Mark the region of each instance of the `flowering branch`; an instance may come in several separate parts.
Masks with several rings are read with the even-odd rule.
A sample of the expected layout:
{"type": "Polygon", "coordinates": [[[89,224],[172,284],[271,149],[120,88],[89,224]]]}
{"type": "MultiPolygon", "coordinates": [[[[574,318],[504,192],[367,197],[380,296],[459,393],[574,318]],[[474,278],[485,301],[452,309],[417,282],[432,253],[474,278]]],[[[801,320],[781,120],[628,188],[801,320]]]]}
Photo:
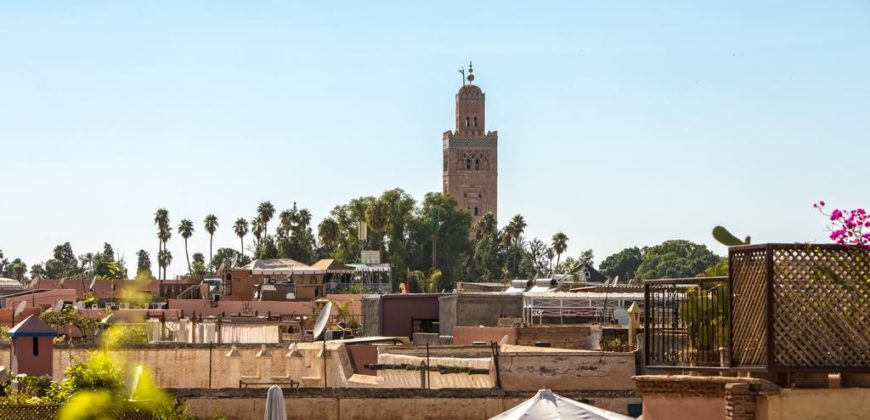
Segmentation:
{"type": "Polygon", "coordinates": [[[831,223],[828,228],[830,232],[829,238],[838,244],[845,245],[854,245],[866,249],[870,249],[870,215],[866,210],[862,208],[851,210],[839,209],[835,209],[829,213],[825,213],[825,201],[812,204],[821,214],[829,218],[831,223]]]}

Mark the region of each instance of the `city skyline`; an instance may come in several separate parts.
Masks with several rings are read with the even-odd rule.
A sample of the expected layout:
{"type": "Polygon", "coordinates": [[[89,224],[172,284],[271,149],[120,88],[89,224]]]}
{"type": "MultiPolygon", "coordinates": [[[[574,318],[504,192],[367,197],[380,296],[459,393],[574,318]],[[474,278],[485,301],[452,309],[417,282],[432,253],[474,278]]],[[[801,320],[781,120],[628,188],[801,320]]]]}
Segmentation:
{"type": "MultiPolygon", "coordinates": [[[[518,212],[528,220],[527,236],[546,240],[560,230],[570,236],[568,256],[592,248],[598,261],[626,247],[654,245],[668,239],[689,239],[724,254],[709,233],[718,223],[757,242],[827,242],[823,219],[811,206],[819,198],[839,207],[867,206],[866,170],[870,60],[870,5],[857,2],[835,6],[787,1],[763,6],[728,2],[700,11],[687,2],[625,9],[614,6],[561,4],[559,8],[494,7],[482,4],[346,7],[334,13],[302,6],[251,7],[178,5],[150,8],[114,4],[85,6],[7,5],[0,19],[0,52],[9,64],[0,68],[0,173],[5,189],[0,211],[0,247],[8,258],[21,257],[29,266],[47,260],[54,246],[69,240],[77,254],[96,251],[107,241],[135,268],[135,251],[145,248],[156,266],[154,210],[168,208],[174,229],[182,218],[194,220],[197,230],[190,242],[191,253],[209,250],[201,219],[213,212],[221,220],[214,247],[239,247],[230,225],[237,217],[251,218],[260,202],[270,200],[279,211],[296,203],[312,211],[314,226],[336,205],[399,186],[420,200],[425,192],[441,191],[441,133],[453,125],[454,95],[462,82],[455,70],[473,60],[477,84],[487,93],[489,126],[499,130],[499,216],[502,224],[518,212]]],[[[169,275],[184,273],[183,242],[175,233],[168,246],[175,256],[169,275]]]]}

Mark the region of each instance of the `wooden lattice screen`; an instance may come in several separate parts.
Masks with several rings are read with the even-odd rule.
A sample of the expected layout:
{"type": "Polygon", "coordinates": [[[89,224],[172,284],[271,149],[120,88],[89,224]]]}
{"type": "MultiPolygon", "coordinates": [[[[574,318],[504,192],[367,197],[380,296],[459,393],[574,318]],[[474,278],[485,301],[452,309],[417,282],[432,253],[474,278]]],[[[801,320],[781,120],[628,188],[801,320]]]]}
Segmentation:
{"type": "Polygon", "coordinates": [[[860,371],[870,372],[870,251],[852,247],[834,245],[768,244],[730,248],[730,279],[732,290],[732,335],[731,356],[732,366],[738,368],[759,368],[769,371],[815,371],[819,372],[860,371]]]}

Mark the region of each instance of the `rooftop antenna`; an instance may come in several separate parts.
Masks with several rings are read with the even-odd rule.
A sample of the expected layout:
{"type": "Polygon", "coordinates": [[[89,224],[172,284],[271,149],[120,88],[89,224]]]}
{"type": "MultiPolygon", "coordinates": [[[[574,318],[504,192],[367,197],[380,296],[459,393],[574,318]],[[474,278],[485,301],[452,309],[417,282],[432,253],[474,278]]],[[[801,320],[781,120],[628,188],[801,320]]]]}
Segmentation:
{"type": "Polygon", "coordinates": [[[326,335],[325,331],[331,311],[332,305],[332,301],[327,301],[322,308],[321,311],[316,320],[313,332],[314,340],[323,333],[323,347],[322,351],[323,365],[323,371],[324,389],[327,388],[327,368],[326,359],[327,355],[326,342],[326,335]]]}
{"type": "Polygon", "coordinates": [[[462,83],[464,87],[466,83],[466,73],[464,67],[460,67],[461,68],[457,71],[461,74],[462,83]]]}

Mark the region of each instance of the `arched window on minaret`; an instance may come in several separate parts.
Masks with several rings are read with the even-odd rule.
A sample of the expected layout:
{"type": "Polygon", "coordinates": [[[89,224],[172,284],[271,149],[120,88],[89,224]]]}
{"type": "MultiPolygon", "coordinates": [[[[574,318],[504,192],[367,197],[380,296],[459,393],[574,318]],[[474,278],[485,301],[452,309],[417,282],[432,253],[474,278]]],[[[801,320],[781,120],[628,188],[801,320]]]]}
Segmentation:
{"type": "Polygon", "coordinates": [[[474,116],[473,119],[473,126],[476,127],[478,126],[477,116],[474,116]]]}
{"type": "Polygon", "coordinates": [[[480,159],[475,159],[475,170],[480,170],[480,159]]]}
{"type": "Polygon", "coordinates": [[[467,116],[465,119],[465,127],[469,127],[470,125],[470,120],[467,116]]]}
{"type": "Polygon", "coordinates": [[[471,169],[471,160],[470,158],[466,158],[465,163],[466,169],[469,170],[471,169]]]}

